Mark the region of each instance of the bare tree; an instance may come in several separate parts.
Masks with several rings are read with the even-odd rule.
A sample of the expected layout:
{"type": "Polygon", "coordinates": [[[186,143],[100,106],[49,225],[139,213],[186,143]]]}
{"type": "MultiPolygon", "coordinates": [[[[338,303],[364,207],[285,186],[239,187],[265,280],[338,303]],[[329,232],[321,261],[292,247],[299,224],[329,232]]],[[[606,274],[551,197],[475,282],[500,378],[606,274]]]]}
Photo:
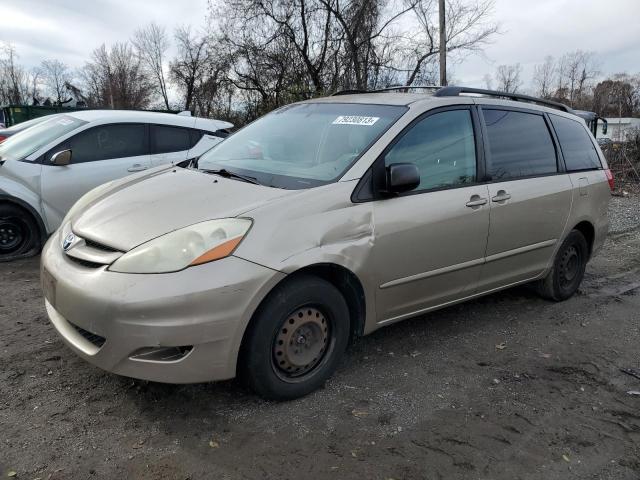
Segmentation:
{"type": "Polygon", "coordinates": [[[11,44],[5,43],[0,46],[0,103],[22,104],[27,103],[29,95],[31,91],[31,76],[23,67],[18,64],[18,56],[15,47],[11,44]]]}
{"type": "Polygon", "coordinates": [[[483,77],[483,81],[486,89],[491,90],[493,90],[493,77],[489,74],[485,74],[483,77]]]}
{"type": "Polygon", "coordinates": [[[597,84],[593,92],[593,110],[602,116],[613,117],[629,117],[637,114],[640,109],[640,76],[633,76],[623,73],[619,73],[597,84]]]}
{"type": "Polygon", "coordinates": [[[522,85],[521,77],[522,69],[521,64],[517,63],[512,65],[501,65],[496,68],[495,78],[497,85],[497,90],[509,93],[516,93],[522,85]]]}
{"type": "Polygon", "coordinates": [[[558,65],[558,73],[556,97],[568,102],[572,107],[585,106],[585,99],[592,82],[598,75],[598,67],[594,52],[576,51],[564,54],[560,59],[558,65]]]}
{"type": "Polygon", "coordinates": [[[195,34],[190,27],[179,27],[175,32],[175,36],[178,52],[177,57],[172,61],[170,66],[171,76],[175,84],[178,88],[184,100],[184,109],[188,110],[192,109],[195,89],[198,79],[205,75],[206,70],[210,67],[211,53],[208,36],[195,34]]]}
{"type": "Polygon", "coordinates": [[[166,78],[164,64],[166,53],[169,47],[169,42],[167,37],[165,28],[160,26],[155,23],[150,23],[145,27],[140,29],[135,32],[132,42],[137,54],[142,61],[150,77],[154,79],[158,92],[161,96],[166,108],[169,109],[169,103],[166,78]]]}
{"type": "MultiPolygon", "coordinates": [[[[493,0],[477,0],[473,1],[449,0],[446,4],[446,49],[448,53],[455,52],[463,53],[478,52],[488,43],[495,34],[499,33],[499,26],[495,23],[490,21],[495,6],[493,0]]],[[[437,2],[433,0],[419,0],[412,7],[411,11],[417,23],[418,28],[409,30],[403,35],[407,53],[406,60],[408,65],[406,85],[412,85],[419,77],[421,70],[438,56],[440,51],[437,2]]]]}
{"type": "Polygon", "coordinates": [[[104,44],[93,52],[91,61],[87,63],[81,72],[87,103],[89,107],[103,107],[133,109],[141,109],[149,106],[153,91],[153,86],[145,71],[139,58],[128,43],[116,43],[108,50],[104,44]]]}
{"type": "Polygon", "coordinates": [[[72,81],[70,72],[68,66],[59,60],[55,59],[53,60],[44,60],[41,64],[40,71],[45,88],[45,94],[51,97],[56,104],[61,105],[68,101],[66,84],[72,81]]]}
{"type": "Polygon", "coordinates": [[[555,59],[551,56],[546,56],[543,63],[534,66],[533,81],[534,90],[536,95],[543,98],[549,98],[553,97],[556,80],[557,71],[555,59]]]}

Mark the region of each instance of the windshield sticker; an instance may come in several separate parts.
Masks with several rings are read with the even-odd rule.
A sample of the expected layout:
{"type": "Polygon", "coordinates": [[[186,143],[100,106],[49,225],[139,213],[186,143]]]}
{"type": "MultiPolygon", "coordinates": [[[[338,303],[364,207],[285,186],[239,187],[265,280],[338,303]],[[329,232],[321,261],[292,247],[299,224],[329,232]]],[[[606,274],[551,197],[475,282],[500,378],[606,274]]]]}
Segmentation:
{"type": "Polygon", "coordinates": [[[68,125],[73,124],[73,120],[69,119],[60,119],[57,123],[64,126],[68,125]]]}
{"type": "Polygon", "coordinates": [[[335,125],[353,125],[372,126],[378,121],[380,117],[356,116],[338,116],[332,123],[335,125]]]}

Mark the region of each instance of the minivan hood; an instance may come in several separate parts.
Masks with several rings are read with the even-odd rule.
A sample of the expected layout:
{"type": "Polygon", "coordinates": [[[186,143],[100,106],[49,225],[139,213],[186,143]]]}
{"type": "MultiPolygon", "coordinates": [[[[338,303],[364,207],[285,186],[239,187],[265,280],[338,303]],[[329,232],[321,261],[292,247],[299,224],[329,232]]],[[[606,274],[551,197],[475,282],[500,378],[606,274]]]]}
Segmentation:
{"type": "Polygon", "coordinates": [[[122,251],[127,251],[147,241],[177,229],[208,220],[238,216],[275,198],[294,193],[294,191],[273,188],[239,181],[197,171],[180,168],[174,168],[158,173],[142,177],[131,182],[119,183],[100,199],[94,202],[72,220],[72,229],[78,235],[122,251]]]}

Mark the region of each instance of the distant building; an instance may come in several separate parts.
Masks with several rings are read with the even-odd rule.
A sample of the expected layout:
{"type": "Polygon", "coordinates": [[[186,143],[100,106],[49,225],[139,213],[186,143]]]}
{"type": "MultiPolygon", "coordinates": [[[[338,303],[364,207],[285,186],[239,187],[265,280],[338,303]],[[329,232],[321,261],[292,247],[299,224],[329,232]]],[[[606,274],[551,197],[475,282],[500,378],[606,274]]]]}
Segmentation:
{"type": "Polygon", "coordinates": [[[624,117],[620,118],[616,117],[606,118],[608,125],[608,129],[606,134],[602,134],[602,123],[598,124],[597,138],[609,138],[614,141],[624,141],[629,133],[634,130],[640,129],[640,118],[624,117]]]}

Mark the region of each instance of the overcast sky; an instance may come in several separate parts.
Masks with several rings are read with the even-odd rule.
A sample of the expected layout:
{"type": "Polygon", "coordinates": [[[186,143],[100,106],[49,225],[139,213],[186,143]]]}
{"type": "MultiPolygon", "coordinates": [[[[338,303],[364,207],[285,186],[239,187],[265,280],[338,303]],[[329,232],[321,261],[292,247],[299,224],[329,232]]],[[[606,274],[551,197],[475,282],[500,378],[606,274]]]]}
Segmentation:
{"type": "MultiPolygon", "coordinates": [[[[470,56],[452,67],[455,79],[462,84],[484,87],[483,76],[487,73],[493,73],[497,65],[520,62],[524,69],[524,78],[528,85],[534,64],[542,62],[546,55],[560,56],[564,52],[580,49],[596,52],[601,62],[600,70],[605,74],[624,71],[630,73],[640,73],[640,0],[496,0],[494,20],[500,23],[503,34],[496,37],[486,49],[483,56],[470,56]]],[[[30,67],[35,66],[44,58],[59,58],[72,67],[81,67],[88,58],[92,50],[104,42],[108,44],[128,39],[139,26],[155,21],[171,30],[179,25],[190,24],[197,27],[203,26],[207,12],[207,0],[0,0],[0,40],[12,42],[16,47],[22,64],[30,67]]]]}

